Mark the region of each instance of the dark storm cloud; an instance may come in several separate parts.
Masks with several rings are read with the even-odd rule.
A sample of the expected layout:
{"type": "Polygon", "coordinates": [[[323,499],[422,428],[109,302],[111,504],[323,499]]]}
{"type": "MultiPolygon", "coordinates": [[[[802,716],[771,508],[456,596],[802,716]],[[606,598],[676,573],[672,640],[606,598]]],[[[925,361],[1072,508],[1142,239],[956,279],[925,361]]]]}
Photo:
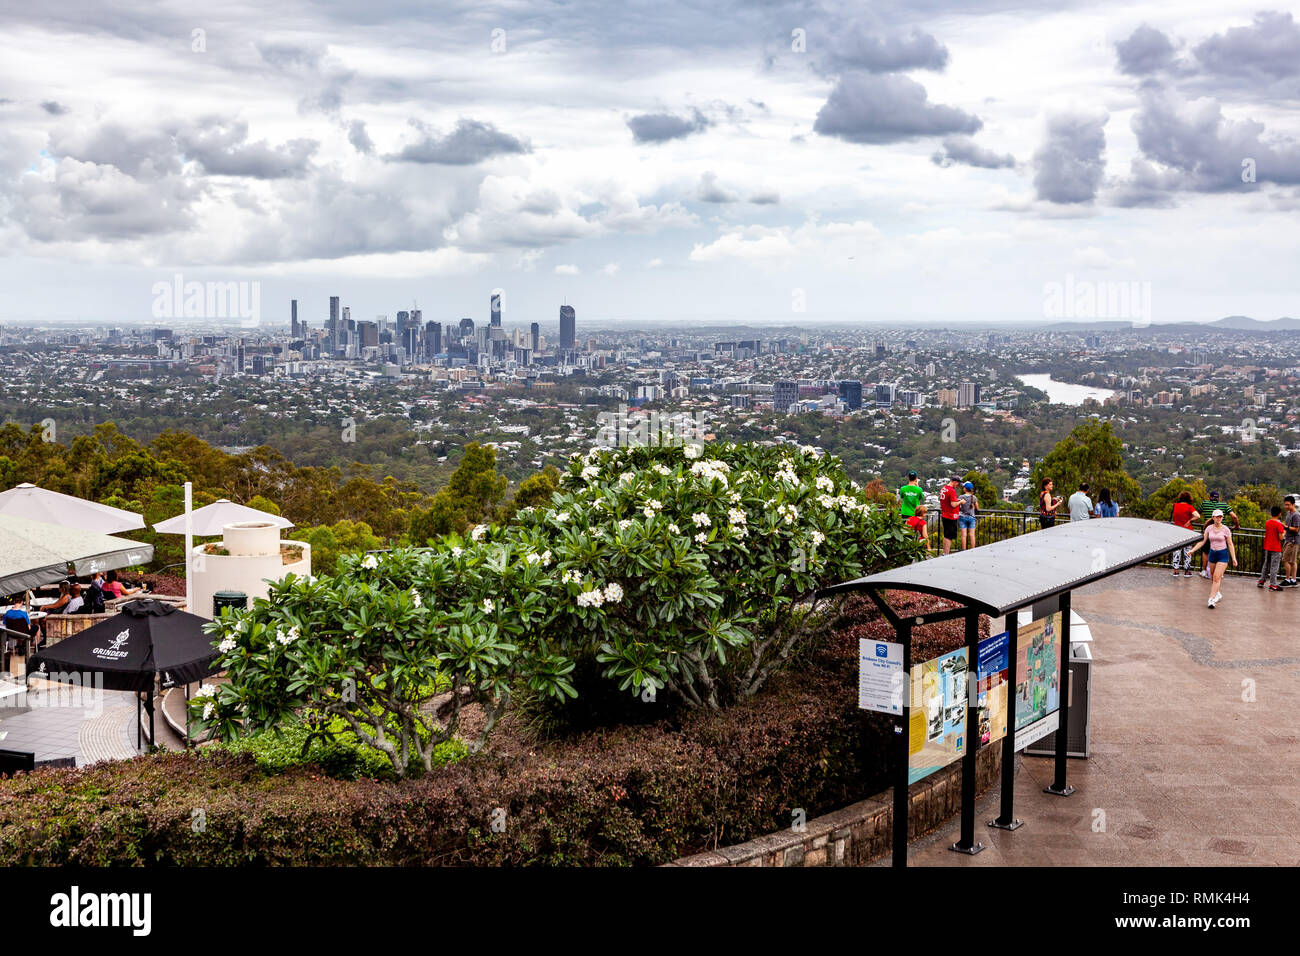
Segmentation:
{"type": "Polygon", "coordinates": [[[1159,30],[1143,24],[1126,39],[1115,43],[1121,72],[1136,76],[1142,76],[1167,69],[1174,64],[1175,47],[1166,35],[1159,30]]]}
{"type": "Polygon", "coordinates": [[[520,154],[532,152],[528,142],[505,133],[490,123],[461,119],[451,133],[442,135],[419,120],[413,119],[408,123],[421,134],[420,139],[403,147],[399,152],[385,156],[388,161],[448,165],[472,165],[497,155],[520,154]]]}
{"type": "Polygon", "coordinates": [[[367,132],[365,122],[361,120],[352,120],[348,127],[348,139],[352,146],[359,152],[365,154],[371,154],[374,150],[374,144],[367,132]]]}
{"type": "Polygon", "coordinates": [[[882,36],[874,33],[860,24],[855,24],[847,30],[833,34],[827,42],[827,53],[817,61],[822,72],[833,74],[858,70],[874,73],[888,73],[919,69],[942,71],[948,63],[949,55],[947,48],[932,35],[914,28],[910,33],[882,36]]]}
{"type": "Polygon", "coordinates": [[[862,144],[888,144],[926,136],[976,132],[983,126],[980,119],[955,107],[929,103],[925,87],[908,77],[896,74],[851,73],[840,78],[816,118],[813,129],[818,133],[862,144]]]}
{"type": "Polygon", "coordinates": [[[61,116],[69,113],[69,108],[53,100],[49,100],[39,103],[40,107],[47,113],[54,116],[61,116]]]}
{"type": "Polygon", "coordinates": [[[680,138],[702,131],[711,125],[711,121],[695,108],[687,118],[668,113],[653,113],[634,116],[627,120],[627,125],[632,132],[635,141],[639,143],[658,143],[680,138]]]}
{"type": "Polygon", "coordinates": [[[1014,168],[1016,164],[1014,156],[1007,154],[1000,154],[981,146],[968,137],[962,136],[952,136],[944,139],[941,148],[932,155],[931,160],[937,165],[946,167],[955,164],[962,164],[980,168],[996,169],[1001,168],[1014,168]]]}
{"type": "Polygon", "coordinates": [[[1065,113],[1049,118],[1046,141],[1034,156],[1036,171],[1034,182],[1037,198],[1062,205],[1092,202],[1104,177],[1105,125],[1109,116],[1065,113]]]}
{"type": "Polygon", "coordinates": [[[310,168],[310,160],[319,147],[319,141],[312,139],[293,139],[280,146],[272,146],[264,141],[248,142],[248,123],[240,121],[226,121],[216,118],[209,118],[199,123],[176,131],[176,141],[186,156],[201,163],[205,171],[211,174],[267,179],[295,178],[304,175],[310,168]]]}
{"type": "Polygon", "coordinates": [[[1120,185],[1116,201],[1122,205],[1171,205],[1177,192],[1221,192],[1257,188],[1254,183],[1268,183],[1284,186],[1300,185],[1300,144],[1296,140],[1267,134],[1263,124],[1249,119],[1234,121],[1225,118],[1217,101],[1207,98],[1186,102],[1167,90],[1150,90],[1143,94],[1142,105],[1131,123],[1143,156],[1132,164],[1132,179],[1120,185]],[[1249,170],[1254,182],[1242,180],[1245,171],[1249,170]]]}
{"type": "Polygon", "coordinates": [[[753,194],[749,198],[749,202],[756,205],[772,205],[779,204],[780,198],[778,193],[769,191],[764,191],[753,194]]]}
{"type": "Polygon", "coordinates": [[[1196,45],[1193,51],[1197,62],[1204,70],[1217,75],[1270,80],[1300,76],[1300,27],[1289,12],[1269,11],[1258,13],[1250,26],[1230,28],[1221,34],[1215,34],[1196,45]]]}

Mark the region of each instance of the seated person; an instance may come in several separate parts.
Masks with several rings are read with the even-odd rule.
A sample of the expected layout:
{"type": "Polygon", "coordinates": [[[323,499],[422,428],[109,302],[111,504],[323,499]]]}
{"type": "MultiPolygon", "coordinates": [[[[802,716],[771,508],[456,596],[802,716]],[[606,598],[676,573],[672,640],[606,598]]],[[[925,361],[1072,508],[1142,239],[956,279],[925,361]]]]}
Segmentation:
{"type": "Polygon", "coordinates": [[[74,614],[79,612],[82,608],[84,604],[84,600],[80,583],[75,582],[70,585],[70,591],[68,603],[64,607],[61,613],[68,614],[74,614]]]}
{"type": "Polygon", "coordinates": [[[106,581],[103,586],[103,589],[107,595],[111,594],[114,598],[120,598],[124,596],[144,592],[144,587],[132,587],[124,585],[119,579],[116,571],[108,570],[106,581]]]}
{"type": "Polygon", "coordinates": [[[59,583],[59,596],[55,602],[42,609],[48,614],[68,613],[67,607],[71,599],[71,595],[69,583],[65,581],[59,583]]]}
{"type": "Polygon", "coordinates": [[[19,649],[19,642],[23,644],[22,651],[25,658],[27,653],[26,642],[39,633],[39,628],[31,620],[25,608],[25,595],[16,595],[10,607],[4,613],[0,623],[5,628],[4,643],[7,669],[9,655],[14,651],[19,649]]]}

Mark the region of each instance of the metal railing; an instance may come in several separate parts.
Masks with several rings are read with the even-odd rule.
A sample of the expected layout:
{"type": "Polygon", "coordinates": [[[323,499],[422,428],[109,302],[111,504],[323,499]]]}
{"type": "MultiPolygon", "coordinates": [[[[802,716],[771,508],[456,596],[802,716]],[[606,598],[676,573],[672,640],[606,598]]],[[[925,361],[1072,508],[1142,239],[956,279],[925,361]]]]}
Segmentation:
{"type": "MultiPolygon", "coordinates": [[[[1037,511],[980,510],[975,529],[977,547],[1040,530],[1037,511]]],[[[1231,530],[1238,563],[1236,568],[1229,566],[1227,574],[1258,575],[1263,559],[1264,533],[1262,529],[1244,527],[1231,530]]],[[[927,522],[931,537],[931,546],[935,553],[941,553],[940,521],[937,511],[927,513],[927,522]]],[[[1150,566],[1172,568],[1171,554],[1167,554],[1146,563],[1150,566]]],[[[1199,564],[1204,548],[1192,559],[1199,564]]],[[[1068,523],[1068,518],[1063,522],[1059,518],[1057,523],[1068,523]]]]}

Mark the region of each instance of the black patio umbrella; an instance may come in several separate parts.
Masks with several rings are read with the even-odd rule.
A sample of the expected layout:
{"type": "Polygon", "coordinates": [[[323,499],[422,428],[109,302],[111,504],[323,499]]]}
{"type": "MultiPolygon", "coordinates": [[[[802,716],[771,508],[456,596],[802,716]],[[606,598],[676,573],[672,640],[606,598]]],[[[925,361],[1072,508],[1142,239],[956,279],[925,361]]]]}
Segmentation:
{"type": "Polygon", "coordinates": [[[141,699],[150,715],[151,741],[154,737],[152,690],[156,676],[164,689],[189,683],[213,675],[219,653],[203,628],[207,620],[155,599],[140,599],[121,605],[119,613],[48,648],[37,652],[28,660],[27,675],[62,682],[79,682],[84,686],[93,686],[94,675],[102,674],[103,689],[135,691],[138,696],[138,716],[141,699]]]}

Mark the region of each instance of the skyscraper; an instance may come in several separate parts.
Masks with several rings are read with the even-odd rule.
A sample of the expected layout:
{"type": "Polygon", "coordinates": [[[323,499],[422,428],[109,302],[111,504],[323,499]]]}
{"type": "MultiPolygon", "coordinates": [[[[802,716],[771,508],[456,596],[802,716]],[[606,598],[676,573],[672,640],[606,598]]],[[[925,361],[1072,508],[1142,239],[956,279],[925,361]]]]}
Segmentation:
{"type": "Polygon", "coordinates": [[[981,387],[980,383],[972,383],[968,382],[959,384],[958,393],[958,407],[969,407],[978,404],[981,399],[981,387]]]}
{"type": "Polygon", "coordinates": [[[857,380],[846,380],[838,382],[839,398],[849,410],[859,410],[862,406],[862,382],[857,380]]]}
{"type": "Polygon", "coordinates": [[[790,406],[798,401],[799,395],[798,381],[786,380],[779,380],[774,383],[772,394],[774,411],[784,413],[789,411],[790,406]]]}
{"type": "Polygon", "coordinates": [[[565,305],[560,307],[560,350],[571,351],[575,349],[576,341],[576,313],[573,307],[565,305]]]}
{"type": "Polygon", "coordinates": [[[540,327],[539,323],[533,322],[530,327],[531,339],[531,349],[535,352],[539,349],[540,327]]]}
{"type": "Polygon", "coordinates": [[[490,303],[490,327],[501,327],[501,301],[502,297],[500,291],[495,291],[491,294],[490,303]]]}
{"type": "Polygon", "coordinates": [[[339,331],[340,309],[340,300],[338,296],[331,296],[329,300],[329,346],[332,353],[340,345],[339,331]]]}
{"type": "Polygon", "coordinates": [[[297,300],[291,300],[291,339],[297,339],[299,335],[297,300]]]}
{"type": "Polygon", "coordinates": [[[412,315],[407,311],[398,311],[396,314],[396,328],[397,340],[401,341],[402,336],[410,321],[412,315]]]}
{"type": "Polygon", "coordinates": [[[441,354],[443,350],[442,341],[442,328],[441,323],[434,321],[430,321],[425,328],[425,352],[427,357],[431,359],[435,355],[441,354]]]}

